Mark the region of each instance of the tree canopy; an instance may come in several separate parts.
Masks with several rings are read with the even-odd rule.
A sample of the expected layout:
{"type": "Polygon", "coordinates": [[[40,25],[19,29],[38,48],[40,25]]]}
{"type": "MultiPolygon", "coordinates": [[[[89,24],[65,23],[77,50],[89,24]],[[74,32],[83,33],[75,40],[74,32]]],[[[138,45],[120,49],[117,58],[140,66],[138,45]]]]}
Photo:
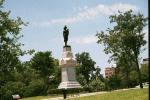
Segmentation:
{"type": "MultiPolygon", "coordinates": [[[[110,23],[112,23],[116,22],[118,24],[112,29],[108,28],[107,31],[109,31],[109,34],[104,34],[104,33],[102,30],[101,33],[99,33],[97,32],[96,36],[97,36],[99,40],[98,39],[97,43],[102,43],[103,41],[105,47],[104,52],[107,54],[112,53],[112,55],[108,61],[110,62],[113,60],[120,62],[124,62],[123,61],[129,65],[132,63],[130,62],[135,62],[136,66],[137,66],[137,70],[139,77],[140,87],[143,88],[141,81],[141,77],[139,69],[139,55],[142,50],[145,50],[145,48],[143,49],[140,48],[145,45],[147,43],[145,39],[144,41],[144,35],[147,33],[143,33],[143,27],[144,27],[148,24],[146,23],[148,19],[149,18],[144,18],[143,14],[138,13],[137,15],[135,14],[131,14],[132,12],[132,10],[128,11],[126,11],[123,15],[122,12],[118,11],[119,13],[119,15],[112,15],[108,18],[112,19],[110,21],[110,23]],[[122,61],[119,59],[124,58],[122,61]]],[[[128,67],[127,69],[129,69],[128,67]]]]}
{"type": "Polygon", "coordinates": [[[82,65],[77,67],[80,69],[76,70],[80,72],[76,72],[83,75],[84,79],[86,79],[87,85],[89,85],[89,82],[90,74],[93,72],[91,71],[95,71],[95,67],[94,66],[96,63],[97,62],[93,61],[89,54],[89,53],[84,52],[81,54],[77,53],[79,54],[75,54],[77,62],[78,65],[82,65]]]}

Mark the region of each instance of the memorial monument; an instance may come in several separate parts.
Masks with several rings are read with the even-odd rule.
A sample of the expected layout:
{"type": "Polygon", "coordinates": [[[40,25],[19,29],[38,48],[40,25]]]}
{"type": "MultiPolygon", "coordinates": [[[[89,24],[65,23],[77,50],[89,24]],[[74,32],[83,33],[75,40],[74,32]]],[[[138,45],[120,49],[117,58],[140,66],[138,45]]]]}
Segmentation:
{"type": "Polygon", "coordinates": [[[66,24],[64,28],[63,34],[65,45],[64,47],[63,45],[63,49],[62,58],[59,63],[59,64],[61,67],[61,82],[59,86],[58,85],[58,89],[62,89],[75,88],[81,88],[80,84],[78,84],[80,83],[76,81],[76,76],[75,69],[76,61],[74,57],[73,59],[73,54],[71,50],[71,46],[67,45],[68,37],[69,33],[69,29],[67,29],[66,24]]]}

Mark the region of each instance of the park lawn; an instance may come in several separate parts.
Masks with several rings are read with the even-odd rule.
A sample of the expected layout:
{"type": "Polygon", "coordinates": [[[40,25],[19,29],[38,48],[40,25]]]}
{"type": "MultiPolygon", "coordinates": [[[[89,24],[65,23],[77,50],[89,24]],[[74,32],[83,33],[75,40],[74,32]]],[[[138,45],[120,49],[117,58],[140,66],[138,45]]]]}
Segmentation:
{"type": "Polygon", "coordinates": [[[37,100],[46,99],[59,97],[63,97],[63,95],[50,95],[48,96],[41,96],[29,97],[21,99],[17,99],[20,100],[37,100]]]}
{"type": "Polygon", "coordinates": [[[148,92],[149,88],[145,88],[143,89],[139,89],[127,90],[121,91],[111,92],[103,94],[88,96],[75,98],[71,98],[68,100],[150,100],[148,99],[149,97],[149,90],[148,92]]]}
{"type": "MultiPolygon", "coordinates": [[[[40,96],[30,97],[19,99],[17,100],[36,100],[47,99],[52,98],[63,97],[63,94],[59,94],[61,95],[54,95],[44,96],[40,96]]],[[[81,94],[87,94],[89,92],[81,92],[83,93],[78,93],[81,94]]]]}

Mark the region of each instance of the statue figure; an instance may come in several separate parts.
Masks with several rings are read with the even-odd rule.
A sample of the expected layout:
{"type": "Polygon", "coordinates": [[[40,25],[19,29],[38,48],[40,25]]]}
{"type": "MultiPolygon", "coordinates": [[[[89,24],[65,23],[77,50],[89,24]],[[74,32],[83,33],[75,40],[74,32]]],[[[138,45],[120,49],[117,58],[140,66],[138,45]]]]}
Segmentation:
{"type": "Polygon", "coordinates": [[[69,29],[67,29],[66,24],[64,28],[63,34],[65,45],[66,47],[67,45],[68,37],[69,33],[69,29]]]}

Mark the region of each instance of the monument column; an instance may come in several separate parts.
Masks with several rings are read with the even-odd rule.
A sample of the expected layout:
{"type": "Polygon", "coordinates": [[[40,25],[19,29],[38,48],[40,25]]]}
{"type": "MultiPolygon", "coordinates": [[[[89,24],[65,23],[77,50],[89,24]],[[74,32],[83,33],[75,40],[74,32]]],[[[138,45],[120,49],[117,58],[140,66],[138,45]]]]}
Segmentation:
{"type": "MultiPolygon", "coordinates": [[[[75,71],[76,61],[74,57],[73,59],[73,54],[71,50],[71,46],[66,45],[67,43],[68,39],[68,37],[69,36],[65,35],[64,35],[66,31],[65,31],[67,27],[65,25],[64,30],[64,34],[63,32],[64,37],[65,46],[63,46],[63,49],[62,58],[59,63],[59,64],[61,67],[61,80],[62,78],[60,85],[57,87],[60,89],[65,88],[63,89],[72,88],[82,88],[79,83],[79,82],[76,81],[76,75],[75,71]],[[66,39],[66,37],[64,36],[68,36],[67,37],[66,39]],[[67,40],[66,42],[65,38],[66,40],[67,38],[67,40]]],[[[68,33],[69,35],[69,31],[67,31],[68,33]]]]}

